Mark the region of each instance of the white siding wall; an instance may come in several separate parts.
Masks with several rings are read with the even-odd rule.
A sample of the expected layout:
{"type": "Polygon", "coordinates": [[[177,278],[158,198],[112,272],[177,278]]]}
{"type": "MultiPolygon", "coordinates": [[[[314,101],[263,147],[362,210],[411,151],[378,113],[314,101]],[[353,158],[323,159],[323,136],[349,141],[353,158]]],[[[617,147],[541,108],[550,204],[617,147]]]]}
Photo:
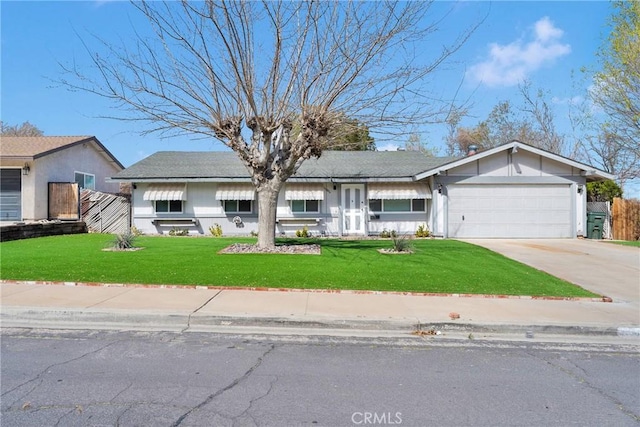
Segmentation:
{"type": "MultiPolygon", "coordinates": [[[[332,216],[332,212],[336,210],[331,208],[337,206],[339,189],[334,190],[332,184],[320,184],[324,190],[324,200],[320,201],[320,212],[316,213],[294,213],[291,211],[290,202],[285,199],[285,193],[287,184],[285,184],[279,195],[277,213],[277,218],[285,221],[280,221],[276,228],[277,235],[295,236],[296,230],[300,230],[304,227],[304,222],[289,222],[285,219],[298,218],[321,219],[317,225],[307,225],[309,232],[313,235],[321,235],[323,231],[326,235],[338,235],[339,231],[338,227],[340,218],[332,216]]],[[[306,224],[316,224],[313,220],[306,224]]]]}
{"type": "MultiPolygon", "coordinates": [[[[400,234],[408,234],[412,235],[417,231],[418,226],[423,225],[428,226],[427,213],[424,212],[420,213],[380,213],[380,219],[374,219],[369,222],[369,234],[377,235],[384,230],[390,231],[394,230],[400,234]]],[[[427,201],[427,205],[429,205],[431,201],[427,201]]]]}
{"type": "MultiPolygon", "coordinates": [[[[166,225],[153,225],[153,220],[157,218],[198,218],[198,225],[179,225],[178,228],[186,228],[193,234],[210,235],[209,227],[219,223],[225,236],[245,236],[258,231],[257,199],[253,201],[253,213],[225,213],[222,202],[215,198],[217,183],[187,183],[186,200],[183,204],[183,212],[179,214],[155,214],[153,202],[143,200],[144,193],[150,184],[138,183],[133,191],[132,204],[133,225],[143,232],[149,234],[168,233],[174,225],[170,223],[166,225]],[[237,215],[243,220],[240,228],[232,221],[237,215]]],[[[333,218],[331,206],[336,205],[338,192],[329,184],[325,186],[325,200],[321,201],[321,211],[317,213],[292,213],[289,202],[285,200],[284,187],[279,196],[277,211],[277,218],[321,218],[320,226],[308,226],[310,233],[317,235],[323,230],[332,235],[338,235],[339,217],[333,218]]],[[[289,223],[284,222],[276,227],[276,233],[280,235],[284,234],[290,236],[295,235],[296,230],[302,229],[303,224],[289,223]]]]}

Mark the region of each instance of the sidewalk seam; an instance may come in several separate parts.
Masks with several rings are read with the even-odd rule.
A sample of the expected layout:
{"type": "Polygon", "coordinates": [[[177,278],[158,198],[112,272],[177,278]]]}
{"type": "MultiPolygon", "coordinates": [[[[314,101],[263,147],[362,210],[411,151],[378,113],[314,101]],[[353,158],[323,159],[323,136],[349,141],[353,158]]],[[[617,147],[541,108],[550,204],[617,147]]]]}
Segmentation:
{"type": "Polygon", "coordinates": [[[182,333],[186,332],[190,327],[191,316],[197,312],[204,307],[215,298],[223,291],[219,290],[218,292],[190,313],[189,314],[187,318],[187,323],[186,327],[180,332],[182,333]]]}
{"type": "Polygon", "coordinates": [[[126,289],[125,291],[121,293],[105,299],[94,304],[90,305],[84,308],[92,308],[98,305],[115,298],[126,294],[127,293],[131,292],[133,289],[126,289]]]}

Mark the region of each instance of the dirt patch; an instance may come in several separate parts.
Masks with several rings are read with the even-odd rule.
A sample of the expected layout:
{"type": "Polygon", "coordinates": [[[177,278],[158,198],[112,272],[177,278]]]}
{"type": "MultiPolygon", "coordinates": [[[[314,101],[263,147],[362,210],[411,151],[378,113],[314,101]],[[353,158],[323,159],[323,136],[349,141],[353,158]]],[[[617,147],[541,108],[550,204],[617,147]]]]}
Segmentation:
{"type": "Polygon", "coordinates": [[[313,244],[303,245],[279,245],[272,248],[260,248],[256,245],[248,244],[243,244],[235,243],[219,251],[218,254],[255,254],[259,253],[272,254],[294,254],[317,255],[321,255],[321,249],[320,245],[313,244]]]}

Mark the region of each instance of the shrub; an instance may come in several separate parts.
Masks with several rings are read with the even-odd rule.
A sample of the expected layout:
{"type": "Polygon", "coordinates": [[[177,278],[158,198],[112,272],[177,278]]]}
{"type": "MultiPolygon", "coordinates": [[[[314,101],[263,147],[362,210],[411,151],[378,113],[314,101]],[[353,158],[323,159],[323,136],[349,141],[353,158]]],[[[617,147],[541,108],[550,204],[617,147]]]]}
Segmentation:
{"type": "Polygon", "coordinates": [[[397,233],[395,230],[391,230],[383,229],[379,236],[382,238],[395,238],[397,237],[397,233]]]}
{"type": "Polygon", "coordinates": [[[307,225],[302,228],[302,230],[296,230],[296,236],[302,238],[306,238],[310,237],[307,225]]]}
{"type": "Polygon", "coordinates": [[[130,232],[125,234],[117,234],[112,242],[112,247],[117,250],[124,250],[134,248],[134,243],[136,236],[130,232]]]}
{"type": "Polygon", "coordinates": [[[187,229],[182,229],[177,227],[173,227],[169,232],[169,235],[172,236],[185,236],[189,235],[189,230],[187,229]]]}
{"type": "Polygon", "coordinates": [[[253,237],[257,238],[258,236],[258,232],[257,232],[253,230],[250,232],[250,236],[253,237]]]}
{"type": "Polygon", "coordinates": [[[213,226],[209,227],[209,230],[213,237],[222,237],[223,233],[222,228],[219,223],[215,223],[213,226]]]}
{"type": "Polygon", "coordinates": [[[418,226],[416,233],[415,232],[416,237],[429,237],[430,235],[430,231],[426,225],[427,224],[422,224],[418,226]]]}
{"type": "Polygon", "coordinates": [[[136,227],[132,225],[130,233],[134,236],[139,236],[144,234],[143,232],[136,227]]]}
{"type": "Polygon", "coordinates": [[[412,252],[412,246],[411,241],[407,235],[402,235],[398,236],[392,236],[392,247],[395,252],[412,252]]]}

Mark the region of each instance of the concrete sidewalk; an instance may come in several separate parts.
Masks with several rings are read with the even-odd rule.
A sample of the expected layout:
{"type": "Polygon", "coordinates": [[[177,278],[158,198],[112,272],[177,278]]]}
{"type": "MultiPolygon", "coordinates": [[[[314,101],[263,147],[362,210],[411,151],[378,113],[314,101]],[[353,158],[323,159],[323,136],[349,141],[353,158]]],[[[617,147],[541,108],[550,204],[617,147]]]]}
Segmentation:
{"type": "Polygon", "coordinates": [[[421,324],[424,330],[433,328],[444,332],[473,333],[556,333],[574,335],[640,336],[639,314],[635,302],[602,302],[598,300],[551,300],[524,298],[499,298],[476,296],[432,296],[379,293],[239,290],[198,288],[99,286],[82,286],[67,284],[37,284],[6,281],[0,285],[2,327],[38,327],[84,329],[142,329],[176,331],[222,331],[245,327],[254,329],[276,327],[313,329],[320,332],[329,330],[382,332],[408,334],[421,324]],[[460,319],[450,319],[450,313],[459,313],[460,319]]]}

